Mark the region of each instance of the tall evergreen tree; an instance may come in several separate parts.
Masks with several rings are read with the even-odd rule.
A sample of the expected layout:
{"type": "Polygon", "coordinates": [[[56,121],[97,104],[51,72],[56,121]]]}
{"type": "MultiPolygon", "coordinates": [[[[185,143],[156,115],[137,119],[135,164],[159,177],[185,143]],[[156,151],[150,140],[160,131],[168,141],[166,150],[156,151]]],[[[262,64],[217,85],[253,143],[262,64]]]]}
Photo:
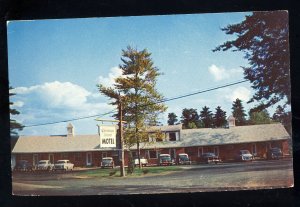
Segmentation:
{"type": "Polygon", "coordinates": [[[214,126],[217,127],[223,127],[225,126],[227,122],[226,117],[226,112],[222,110],[220,106],[219,105],[216,109],[216,111],[213,118],[214,122],[214,126]]]}
{"type": "Polygon", "coordinates": [[[267,110],[265,109],[261,111],[257,111],[256,109],[250,109],[249,114],[249,123],[252,124],[258,125],[259,124],[269,124],[271,123],[271,119],[269,114],[267,110]]]}
{"type": "Polygon", "coordinates": [[[168,116],[168,125],[173,125],[178,121],[177,116],[175,113],[169,113],[168,116]]]}
{"type": "MultiPolygon", "coordinates": [[[[12,108],[13,104],[13,103],[10,98],[9,106],[10,104],[10,110],[9,108],[10,112],[10,132],[11,136],[17,136],[18,134],[17,130],[18,131],[22,130],[24,127],[24,126],[16,121],[17,120],[12,119],[12,116],[17,115],[18,115],[21,113],[17,110],[12,108]]],[[[12,92],[13,88],[14,87],[10,87],[9,90],[9,95],[10,97],[16,95],[16,94],[12,92]]]]}
{"type": "Polygon", "coordinates": [[[209,128],[213,126],[213,115],[211,111],[210,112],[209,107],[204,106],[202,109],[202,111],[200,111],[200,119],[202,122],[205,128],[209,128]]]}
{"type": "Polygon", "coordinates": [[[245,20],[239,23],[228,26],[222,29],[227,35],[232,35],[235,39],[228,41],[217,47],[212,51],[226,51],[232,49],[232,51],[240,51],[244,52],[245,56],[249,63],[249,67],[243,67],[244,71],[244,77],[252,83],[252,87],[257,91],[249,102],[253,102],[255,101],[260,103],[257,107],[259,111],[275,104],[281,100],[286,100],[286,104],[290,104],[291,99],[290,92],[290,76],[289,72],[290,68],[289,49],[289,40],[288,11],[272,11],[262,12],[258,11],[246,16],[245,20]]]}
{"type": "Polygon", "coordinates": [[[235,123],[237,126],[241,126],[246,124],[246,118],[245,118],[246,116],[244,108],[242,104],[242,101],[241,100],[237,98],[233,103],[232,106],[232,115],[233,115],[235,119],[235,123]]]}
{"type": "Polygon", "coordinates": [[[273,120],[279,122],[283,124],[289,134],[291,134],[292,129],[291,124],[291,112],[285,112],[285,109],[280,105],[278,105],[275,112],[274,113],[272,117],[273,120]]]}
{"type": "Polygon", "coordinates": [[[100,93],[101,93],[114,100],[111,104],[116,105],[118,104],[120,93],[122,97],[123,113],[123,120],[127,122],[128,129],[124,133],[124,140],[128,148],[134,143],[137,145],[138,159],[140,159],[140,142],[147,140],[146,125],[145,123],[152,123],[157,118],[158,114],[166,110],[166,106],[162,103],[163,97],[157,90],[156,87],[157,77],[161,74],[158,68],[155,67],[150,54],[146,49],[139,51],[128,46],[126,50],[122,50],[122,59],[121,57],[122,64],[119,65],[122,71],[122,76],[115,79],[115,83],[113,87],[106,87],[100,84],[98,86],[100,93]]]}
{"type": "Polygon", "coordinates": [[[183,128],[189,129],[192,128],[197,128],[201,125],[200,124],[199,116],[196,109],[190,108],[191,109],[184,108],[182,112],[181,121],[183,125],[183,128]]]}

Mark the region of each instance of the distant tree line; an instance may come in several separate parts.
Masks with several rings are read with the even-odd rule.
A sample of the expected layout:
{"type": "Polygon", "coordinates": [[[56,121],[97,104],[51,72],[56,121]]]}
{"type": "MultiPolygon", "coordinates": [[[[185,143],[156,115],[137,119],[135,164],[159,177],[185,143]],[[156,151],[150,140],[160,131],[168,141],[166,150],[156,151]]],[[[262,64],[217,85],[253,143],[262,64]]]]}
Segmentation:
{"type": "MultiPolygon", "coordinates": [[[[228,118],[225,111],[219,106],[215,109],[214,114],[208,106],[204,106],[198,114],[197,109],[193,108],[183,108],[181,116],[180,121],[175,113],[168,113],[168,125],[174,125],[182,123],[184,129],[203,128],[216,128],[225,127],[228,125],[227,120],[228,118]]],[[[235,119],[235,125],[238,126],[248,125],[263,124],[268,124],[276,122],[280,122],[289,130],[288,126],[290,125],[290,117],[286,115],[283,107],[279,105],[276,110],[273,116],[271,117],[266,109],[260,111],[256,108],[250,109],[248,113],[248,118],[242,103],[241,99],[236,99],[232,104],[232,115],[235,119]]]]}

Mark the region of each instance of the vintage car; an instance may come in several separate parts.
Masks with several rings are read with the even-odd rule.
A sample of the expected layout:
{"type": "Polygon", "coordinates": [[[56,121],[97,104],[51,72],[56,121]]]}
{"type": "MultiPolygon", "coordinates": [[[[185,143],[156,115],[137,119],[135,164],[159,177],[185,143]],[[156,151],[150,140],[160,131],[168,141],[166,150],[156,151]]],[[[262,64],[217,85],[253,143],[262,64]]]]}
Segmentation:
{"type": "Polygon", "coordinates": [[[274,147],[276,148],[270,148],[267,153],[267,158],[270,159],[279,159],[283,157],[283,154],[280,148],[274,147]]]}
{"type": "Polygon", "coordinates": [[[111,157],[104,157],[103,159],[102,157],[101,165],[100,163],[101,168],[113,168],[115,167],[113,158],[111,157]]]}
{"type": "Polygon", "coordinates": [[[51,163],[50,160],[41,160],[38,162],[37,169],[38,170],[45,171],[49,171],[53,170],[54,166],[55,165],[51,163]]]}
{"type": "Polygon", "coordinates": [[[179,153],[177,159],[177,164],[180,165],[188,164],[189,165],[191,164],[191,160],[189,158],[188,154],[184,153],[179,153]]]}
{"type": "Polygon", "coordinates": [[[250,150],[240,150],[237,155],[236,159],[238,160],[236,161],[252,161],[254,160],[254,156],[248,151],[250,150]]]}
{"type": "Polygon", "coordinates": [[[14,168],[14,171],[32,171],[33,169],[33,167],[31,163],[26,160],[19,160],[14,168]]]}
{"type": "Polygon", "coordinates": [[[54,165],[53,171],[54,170],[62,170],[66,171],[69,170],[73,170],[74,166],[75,165],[68,160],[58,160],[54,165]]]}
{"type": "Polygon", "coordinates": [[[208,163],[206,164],[214,163],[216,164],[221,162],[221,159],[216,154],[211,152],[206,152],[208,153],[204,153],[202,154],[200,160],[201,158],[201,162],[208,163]]]}
{"type": "MultiPolygon", "coordinates": [[[[143,166],[147,166],[148,164],[148,160],[146,158],[142,157],[141,156],[140,161],[142,165],[143,166]]],[[[135,157],[134,160],[134,165],[137,166],[139,165],[139,161],[137,157],[135,157]]]]}
{"type": "Polygon", "coordinates": [[[166,165],[172,165],[174,164],[173,160],[172,160],[170,155],[168,154],[160,154],[158,160],[158,164],[159,166],[166,165]]]}

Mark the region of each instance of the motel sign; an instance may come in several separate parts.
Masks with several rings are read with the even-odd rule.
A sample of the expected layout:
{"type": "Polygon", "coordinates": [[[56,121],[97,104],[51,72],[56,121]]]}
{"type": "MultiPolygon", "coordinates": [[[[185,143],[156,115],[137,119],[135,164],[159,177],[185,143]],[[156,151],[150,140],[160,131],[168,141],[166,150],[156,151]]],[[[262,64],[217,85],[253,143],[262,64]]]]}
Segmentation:
{"type": "Polygon", "coordinates": [[[100,148],[115,148],[116,146],[116,126],[112,125],[106,126],[99,126],[98,124],[99,129],[100,143],[100,148]]]}

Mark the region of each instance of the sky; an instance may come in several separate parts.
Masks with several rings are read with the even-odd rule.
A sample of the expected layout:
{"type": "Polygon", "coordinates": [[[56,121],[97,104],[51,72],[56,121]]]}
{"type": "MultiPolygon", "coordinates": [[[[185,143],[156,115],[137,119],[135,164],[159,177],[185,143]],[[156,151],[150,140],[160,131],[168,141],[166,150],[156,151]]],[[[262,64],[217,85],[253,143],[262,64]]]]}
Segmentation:
{"type": "MultiPolygon", "coordinates": [[[[150,53],[155,66],[163,73],[157,80],[157,89],[166,99],[224,85],[243,80],[243,71],[241,66],[247,66],[247,61],[243,57],[243,53],[230,51],[222,52],[211,52],[215,47],[235,37],[227,35],[220,29],[230,24],[240,23],[249,13],[236,13],[200,14],[97,18],[21,21],[12,21],[8,23],[8,54],[10,86],[14,88],[16,95],[11,98],[14,103],[13,107],[20,111],[20,115],[12,117],[26,126],[67,120],[96,115],[100,115],[115,109],[114,106],[109,105],[109,99],[99,93],[97,86],[100,83],[111,87],[115,78],[121,75],[120,69],[122,49],[130,46],[140,50],[147,49],[150,53]]],[[[236,85],[172,101],[166,103],[167,111],[159,117],[163,124],[167,124],[168,113],[174,112],[180,119],[183,108],[195,108],[199,113],[205,105],[214,113],[217,105],[226,111],[227,118],[231,113],[232,102],[237,98],[242,100],[246,112],[256,104],[246,104],[254,93],[249,82],[236,85]]],[[[26,127],[18,134],[23,135],[51,135],[66,134],[67,122],[57,124],[30,127],[26,127]]],[[[93,118],[72,121],[76,134],[96,134],[98,122],[93,118]]],[[[111,118],[108,116],[99,116],[99,118],[111,118]]],[[[270,114],[275,110],[271,107],[270,114]]]]}

